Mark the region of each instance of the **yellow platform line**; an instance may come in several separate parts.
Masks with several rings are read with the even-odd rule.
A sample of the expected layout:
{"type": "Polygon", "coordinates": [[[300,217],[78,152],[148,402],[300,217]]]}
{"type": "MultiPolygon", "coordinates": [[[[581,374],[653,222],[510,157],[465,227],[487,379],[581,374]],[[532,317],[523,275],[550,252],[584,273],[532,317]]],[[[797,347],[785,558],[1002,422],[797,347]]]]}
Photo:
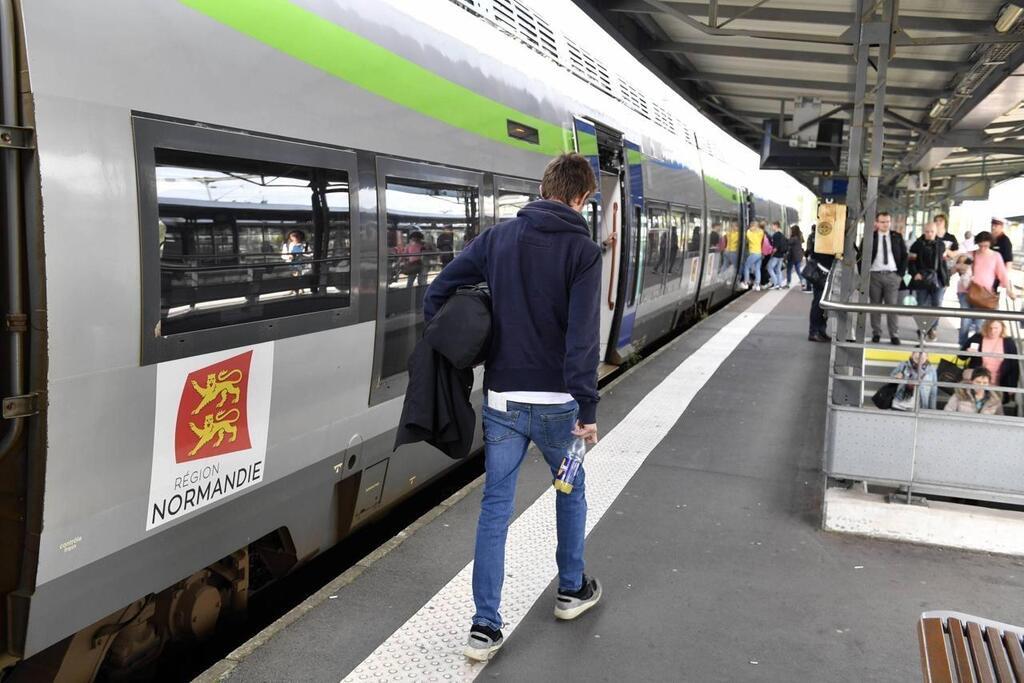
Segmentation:
{"type": "MultiPolygon", "coordinates": [[[[912,352],[917,349],[909,347],[904,347],[900,350],[894,349],[865,349],[865,360],[870,361],[892,361],[896,362],[907,360],[912,352]]],[[[938,364],[943,359],[956,362],[957,358],[956,353],[944,353],[930,352],[928,355],[929,361],[934,364],[938,364]]]]}

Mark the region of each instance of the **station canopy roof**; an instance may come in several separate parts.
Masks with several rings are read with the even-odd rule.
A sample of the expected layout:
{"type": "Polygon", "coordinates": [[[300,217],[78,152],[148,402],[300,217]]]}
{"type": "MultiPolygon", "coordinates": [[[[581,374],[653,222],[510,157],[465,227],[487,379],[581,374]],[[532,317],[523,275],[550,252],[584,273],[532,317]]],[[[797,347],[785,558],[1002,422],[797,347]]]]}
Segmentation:
{"type": "MultiPolygon", "coordinates": [[[[784,118],[790,128],[797,98],[820,98],[821,114],[845,120],[843,141],[848,140],[855,96],[858,1],[869,12],[878,2],[871,0],[573,0],[615,38],[701,111],[760,153],[765,120],[784,118]]],[[[885,99],[882,191],[890,195],[919,171],[929,171],[931,192],[949,195],[976,184],[1024,175],[1024,45],[1024,11],[1002,0],[896,0],[897,9],[885,99]]],[[[817,172],[793,173],[812,188],[817,172]]],[[[869,106],[877,75],[873,70],[867,77],[869,106]]],[[[871,148],[871,128],[867,126],[865,157],[871,148]]],[[[845,148],[837,175],[846,175],[845,148]]],[[[873,66],[877,60],[877,48],[870,53],[873,66]]]]}

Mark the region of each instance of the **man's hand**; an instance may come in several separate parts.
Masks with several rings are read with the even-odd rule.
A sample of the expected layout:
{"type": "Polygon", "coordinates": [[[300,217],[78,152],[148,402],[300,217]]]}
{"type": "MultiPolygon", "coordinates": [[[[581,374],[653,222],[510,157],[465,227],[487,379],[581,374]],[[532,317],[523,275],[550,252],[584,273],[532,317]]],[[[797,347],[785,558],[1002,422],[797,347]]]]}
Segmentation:
{"type": "Polygon", "coordinates": [[[583,438],[586,444],[596,444],[598,441],[597,424],[584,424],[577,421],[577,426],[572,432],[574,436],[583,438]]]}

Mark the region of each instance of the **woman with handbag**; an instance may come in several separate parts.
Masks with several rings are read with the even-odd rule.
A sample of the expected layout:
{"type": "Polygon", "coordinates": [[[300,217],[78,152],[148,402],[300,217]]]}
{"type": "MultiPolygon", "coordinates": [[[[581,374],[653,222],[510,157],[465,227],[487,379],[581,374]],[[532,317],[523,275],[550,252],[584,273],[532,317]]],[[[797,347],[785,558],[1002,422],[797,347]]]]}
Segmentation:
{"type": "Polygon", "coordinates": [[[917,351],[912,353],[908,359],[898,364],[891,373],[892,378],[908,380],[908,382],[900,384],[896,390],[892,402],[891,408],[895,410],[913,411],[915,397],[921,409],[935,409],[937,405],[937,372],[935,366],[931,364],[928,358],[928,354],[922,351],[917,351]]]}
{"type": "Polygon", "coordinates": [[[999,299],[996,289],[997,283],[1004,288],[1011,299],[1016,299],[1016,294],[1009,281],[1008,272],[1000,254],[991,249],[993,238],[991,233],[987,231],[982,231],[974,238],[977,249],[973,258],[971,282],[967,291],[967,298],[972,307],[993,310],[997,308],[999,299]]]}
{"type": "MultiPolygon", "coordinates": [[[[981,333],[971,336],[961,348],[978,353],[993,354],[984,356],[960,356],[961,360],[968,359],[968,369],[975,369],[983,367],[988,370],[992,377],[992,383],[997,386],[1016,388],[1019,381],[1020,367],[1017,359],[1003,357],[1007,355],[1016,355],[1018,351],[1015,342],[1006,336],[1006,327],[1001,320],[984,320],[981,326],[981,333]]],[[[1012,402],[1013,394],[1008,394],[1006,398],[1012,402]]]]}
{"type": "MultiPolygon", "coordinates": [[[[922,235],[909,248],[909,264],[908,269],[911,276],[910,287],[913,291],[918,306],[941,308],[949,277],[944,255],[945,243],[938,238],[935,222],[925,224],[922,235]]],[[[925,333],[928,340],[936,340],[937,317],[925,333]]]]}

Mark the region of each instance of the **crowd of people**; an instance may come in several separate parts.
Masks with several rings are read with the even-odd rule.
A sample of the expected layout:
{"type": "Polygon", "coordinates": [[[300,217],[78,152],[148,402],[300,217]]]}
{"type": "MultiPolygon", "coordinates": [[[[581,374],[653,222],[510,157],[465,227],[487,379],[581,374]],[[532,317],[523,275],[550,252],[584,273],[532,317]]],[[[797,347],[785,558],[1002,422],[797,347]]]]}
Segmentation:
{"type": "MultiPolygon", "coordinates": [[[[855,247],[860,268],[868,268],[868,301],[889,306],[914,305],[927,308],[943,308],[947,289],[955,283],[958,303],[962,309],[978,310],[999,308],[1000,295],[1016,301],[1017,294],[1010,280],[1010,264],[1013,259],[1012,243],[1005,231],[1006,220],[1000,217],[992,217],[991,230],[975,234],[967,230],[960,241],[949,230],[945,214],[936,214],[909,245],[901,232],[894,229],[890,213],[880,212],[875,216],[869,255],[864,253],[864,240],[855,247]]],[[[1003,414],[1004,404],[1016,401],[1015,389],[1021,385],[1017,343],[1010,337],[1007,323],[993,318],[960,317],[957,363],[951,363],[940,383],[938,369],[927,352],[917,349],[891,371],[891,378],[898,380],[882,392],[881,407],[900,410],[939,409],[941,393],[951,393],[942,410],[960,413],[1003,414]],[[960,383],[960,388],[943,387],[941,392],[938,384],[960,383]]],[[[831,267],[834,256],[815,253],[812,235],[804,253],[793,248],[793,239],[788,240],[790,250],[786,257],[788,275],[794,268],[813,292],[809,321],[809,341],[831,341],[826,332],[826,318],[820,304],[824,278],[820,278],[820,287],[806,281],[802,274],[813,271],[813,266],[818,265],[822,274],[831,267]],[[800,261],[811,264],[812,271],[807,271],[800,261]]],[[[880,344],[884,335],[891,345],[900,346],[900,316],[891,312],[872,312],[869,318],[872,344],[880,344]]],[[[916,326],[920,342],[934,342],[938,338],[939,315],[916,326]]],[[[748,236],[748,247],[753,255],[752,239],[748,236]]],[[[790,231],[794,237],[799,234],[797,228],[790,231]]],[[[772,277],[772,287],[779,279],[772,277]]]]}

